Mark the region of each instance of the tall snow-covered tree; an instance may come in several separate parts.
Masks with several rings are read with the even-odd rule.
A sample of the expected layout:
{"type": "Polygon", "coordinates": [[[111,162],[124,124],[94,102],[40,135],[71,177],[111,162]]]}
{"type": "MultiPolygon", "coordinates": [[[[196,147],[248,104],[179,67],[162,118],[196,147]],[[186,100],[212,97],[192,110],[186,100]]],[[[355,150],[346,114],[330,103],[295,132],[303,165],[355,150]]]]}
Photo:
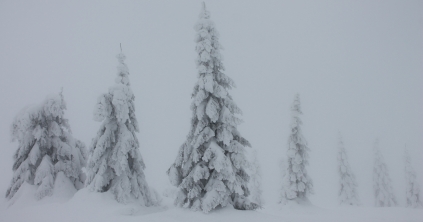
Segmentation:
{"type": "Polygon", "coordinates": [[[260,164],[259,165],[257,150],[253,150],[252,157],[251,165],[250,169],[251,173],[250,172],[251,178],[250,183],[251,197],[251,201],[258,204],[258,205],[263,206],[264,202],[262,196],[262,191],[263,193],[262,186],[262,174],[260,164]]]}
{"type": "Polygon", "coordinates": [[[66,105],[62,93],[48,96],[41,104],[25,107],[14,119],[11,129],[12,141],[17,141],[19,145],[14,157],[13,169],[14,173],[12,181],[10,186],[6,193],[6,198],[11,199],[21,186],[25,182],[31,185],[36,185],[37,189],[35,195],[38,200],[52,194],[55,183],[56,176],[61,172],[72,182],[76,189],[82,188],[85,177],[81,169],[86,165],[86,152],[85,145],[80,141],[73,137],[71,131],[68,121],[64,116],[66,105]]]}
{"type": "Polygon", "coordinates": [[[406,206],[415,208],[423,206],[422,205],[420,193],[420,187],[418,181],[417,183],[416,173],[411,163],[411,158],[407,148],[405,148],[405,168],[406,188],[406,206]]]}
{"type": "Polygon", "coordinates": [[[375,199],[375,207],[389,207],[397,205],[397,201],[394,195],[390,177],[389,176],[387,167],[382,154],[379,148],[378,142],[376,139],[374,146],[374,158],[375,156],[374,163],[373,180],[373,184],[375,199]]]}
{"type": "Polygon", "coordinates": [[[130,86],[128,68],[124,61],[126,57],[122,52],[116,56],[119,62],[117,75],[114,86],[109,88],[109,92],[100,96],[95,107],[94,116],[94,120],[102,122],[101,126],[89,149],[89,158],[87,166],[87,179],[86,184],[91,191],[102,192],[109,191],[113,193],[117,201],[122,203],[137,202],[144,206],[150,206],[156,204],[155,194],[151,192],[147,184],[144,173],[145,165],[139,150],[139,143],[135,133],[139,131],[138,123],[135,115],[134,96],[130,86]]]}
{"type": "Polygon", "coordinates": [[[290,135],[288,139],[287,159],[285,164],[286,168],[284,174],[280,202],[283,203],[292,200],[298,201],[307,200],[308,195],[313,193],[313,183],[307,172],[306,167],[308,164],[309,153],[309,148],[305,139],[302,133],[302,128],[301,130],[302,122],[299,116],[302,114],[299,94],[296,94],[291,109],[292,117],[290,127],[290,135]]]}
{"type": "Polygon", "coordinates": [[[339,184],[339,189],[338,196],[340,204],[353,205],[359,205],[359,201],[358,197],[356,180],[354,175],[349,164],[346,152],[343,141],[341,135],[339,135],[338,142],[338,154],[337,158],[338,162],[339,184]]]}
{"type": "Polygon", "coordinates": [[[250,202],[247,197],[250,193],[248,188],[249,176],[245,169],[250,164],[246,158],[245,147],[251,147],[250,143],[242,137],[236,127],[242,122],[236,115],[242,113],[227,91],[235,87],[233,80],[223,73],[224,69],[220,52],[221,47],[217,31],[214,24],[210,19],[210,15],[204,4],[195,28],[196,33],[196,51],[198,55],[196,62],[198,73],[198,79],[192,94],[193,101],[191,107],[192,112],[191,127],[186,140],[180,148],[176,159],[167,172],[171,183],[179,188],[175,204],[184,207],[207,212],[219,206],[223,207],[231,203],[237,209],[256,209],[258,205],[250,202]]]}

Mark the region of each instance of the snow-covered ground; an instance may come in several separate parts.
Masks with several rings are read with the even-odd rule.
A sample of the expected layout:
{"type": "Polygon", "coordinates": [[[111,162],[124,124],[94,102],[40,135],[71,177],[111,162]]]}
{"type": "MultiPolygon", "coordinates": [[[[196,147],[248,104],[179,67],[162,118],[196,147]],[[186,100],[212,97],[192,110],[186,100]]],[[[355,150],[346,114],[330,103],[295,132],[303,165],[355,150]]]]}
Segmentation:
{"type": "Polygon", "coordinates": [[[232,221],[260,221],[265,222],[280,221],[310,221],[314,222],[325,221],[340,221],[344,222],[355,221],[363,222],[412,221],[423,221],[423,209],[417,209],[398,207],[375,208],[371,207],[349,207],[323,208],[311,204],[301,205],[291,204],[287,205],[273,204],[265,205],[263,209],[255,211],[239,211],[230,206],[212,211],[207,214],[173,206],[173,198],[164,198],[160,207],[142,207],[135,204],[118,204],[111,193],[100,193],[90,192],[85,188],[76,192],[72,198],[72,189],[68,189],[66,181],[62,181],[55,189],[53,196],[45,198],[37,202],[32,193],[36,191],[32,186],[25,184],[16,195],[18,198],[12,206],[10,201],[3,200],[0,211],[0,221],[10,222],[27,221],[35,222],[42,221],[81,222],[85,221],[96,222],[105,222],[156,221],[164,222],[171,221],[182,221],[186,222],[195,221],[232,221]]]}

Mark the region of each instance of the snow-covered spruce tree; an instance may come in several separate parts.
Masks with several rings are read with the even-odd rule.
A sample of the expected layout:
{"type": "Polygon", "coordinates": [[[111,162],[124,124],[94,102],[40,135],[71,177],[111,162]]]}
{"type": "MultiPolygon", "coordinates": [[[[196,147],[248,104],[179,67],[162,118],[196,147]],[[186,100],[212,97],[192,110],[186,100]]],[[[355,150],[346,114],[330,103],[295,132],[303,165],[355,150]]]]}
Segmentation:
{"type": "Polygon", "coordinates": [[[13,169],[14,173],[12,181],[10,186],[6,193],[6,198],[11,199],[21,186],[25,182],[31,185],[36,185],[37,189],[35,195],[38,200],[52,194],[56,177],[61,171],[72,182],[76,189],[82,188],[85,177],[81,170],[86,164],[86,152],[85,145],[77,139],[73,138],[68,121],[64,116],[66,105],[62,93],[54,95],[48,96],[41,104],[27,107],[18,114],[13,121],[11,129],[12,141],[17,141],[19,145],[14,157],[13,169]]]}
{"type": "Polygon", "coordinates": [[[94,120],[102,122],[101,126],[89,149],[89,158],[87,166],[87,178],[86,185],[91,191],[102,192],[111,191],[114,195],[117,201],[124,203],[136,201],[145,206],[150,206],[156,204],[155,194],[151,192],[144,175],[145,166],[139,150],[139,143],[135,134],[139,131],[138,124],[135,114],[135,110],[134,101],[135,97],[130,87],[128,66],[124,63],[126,56],[121,53],[116,56],[119,62],[117,75],[114,86],[109,88],[109,92],[102,95],[98,98],[94,113],[94,120]]]}
{"type": "Polygon", "coordinates": [[[407,148],[405,148],[405,168],[406,188],[406,207],[411,207],[415,208],[423,206],[422,205],[420,193],[420,187],[418,182],[417,181],[416,177],[416,173],[413,168],[411,162],[411,158],[410,156],[407,148]]]}
{"type": "Polygon", "coordinates": [[[388,170],[383,157],[378,146],[378,142],[376,139],[374,146],[374,154],[375,160],[374,158],[373,184],[375,199],[375,207],[388,207],[397,205],[397,201],[393,193],[393,189],[392,187],[391,180],[389,177],[388,170]]]}
{"type": "Polygon", "coordinates": [[[343,141],[341,135],[339,135],[338,142],[338,157],[337,155],[338,163],[338,172],[340,177],[339,180],[340,184],[339,185],[339,189],[338,196],[340,204],[353,205],[359,205],[359,202],[357,190],[357,185],[355,177],[350,167],[347,156],[343,141]]]}
{"type": "Polygon", "coordinates": [[[248,188],[249,176],[245,170],[249,164],[245,154],[245,147],[251,147],[250,143],[239,134],[237,127],[242,121],[234,115],[242,113],[227,91],[235,86],[233,80],[223,73],[224,68],[221,60],[219,39],[214,24],[210,19],[210,15],[203,2],[203,7],[199,17],[199,20],[195,26],[198,58],[196,62],[198,70],[198,81],[195,86],[192,95],[193,99],[191,107],[192,112],[191,127],[186,140],[181,147],[174,163],[167,172],[171,183],[179,188],[175,204],[184,207],[207,212],[219,206],[223,207],[231,203],[237,209],[256,209],[258,205],[249,201],[247,197],[250,193],[248,188]]]}
{"type": "Polygon", "coordinates": [[[306,170],[306,165],[308,165],[308,160],[309,156],[308,153],[309,149],[306,141],[302,134],[301,126],[302,122],[299,116],[302,114],[299,95],[296,93],[294,101],[291,107],[292,117],[290,127],[290,135],[288,139],[288,145],[286,167],[283,180],[280,203],[287,203],[287,201],[294,200],[297,202],[307,200],[308,195],[313,193],[313,186],[312,181],[306,170]]]}
{"type": "Polygon", "coordinates": [[[251,201],[258,204],[258,205],[263,206],[264,202],[262,196],[262,191],[263,193],[261,182],[262,184],[262,174],[260,165],[258,159],[257,154],[257,150],[253,150],[252,156],[253,160],[252,159],[250,168],[251,174],[250,186],[251,194],[251,201]]]}

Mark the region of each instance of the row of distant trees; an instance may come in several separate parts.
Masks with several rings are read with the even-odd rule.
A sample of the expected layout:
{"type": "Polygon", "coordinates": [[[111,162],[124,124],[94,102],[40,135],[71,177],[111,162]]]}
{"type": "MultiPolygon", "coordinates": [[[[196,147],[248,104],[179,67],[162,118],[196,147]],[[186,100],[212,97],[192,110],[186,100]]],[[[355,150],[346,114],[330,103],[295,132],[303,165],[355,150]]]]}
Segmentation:
{"type": "MultiPolygon", "coordinates": [[[[14,119],[11,132],[12,138],[20,144],[14,156],[13,177],[10,186],[6,193],[7,199],[12,199],[24,183],[37,186],[35,195],[39,199],[53,194],[56,177],[67,178],[77,190],[85,187],[94,192],[112,192],[117,201],[124,203],[136,201],[145,206],[159,205],[160,195],[153,189],[149,187],[144,175],[145,166],[139,148],[139,143],[135,133],[140,130],[135,113],[134,97],[129,80],[129,71],[122,51],[117,57],[119,62],[117,75],[114,86],[110,87],[108,92],[101,95],[95,105],[94,120],[103,122],[87,151],[83,143],[73,137],[68,121],[64,116],[66,105],[62,93],[48,97],[41,104],[23,109],[14,119]]],[[[216,207],[230,205],[237,209],[252,210],[262,207],[260,166],[257,159],[257,151],[253,150],[253,160],[247,159],[248,149],[251,145],[241,134],[236,127],[243,121],[237,116],[243,113],[229,94],[229,90],[235,87],[234,81],[224,73],[224,67],[221,60],[219,36],[204,4],[196,26],[195,24],[198,79],[193,90],[191,109],[192,113],[191,124],[186,140],[181,146],[174,162],[167,171],[171,183],[178,188],[175,204],[182,207],[208,212],[216,207]]],[[[292,113],[291,130],[288,143],[287,161],[282,188],[281,202],[296,201],[307,201],[307,196],[313,192],[312,181],[306,170],[309,149],[301,131],[301,109],[299,95],[296,95],[291,109],[292,113]]],[[[340,202],[353,205],[359,204],[356,188],[357,184],[349,166],[345,150],[340,139],[339,152],[340,202]]],[[[376,149],[375,170],[375,188],[376,206],[391,206],[395,204],[385,165],[379,151],[376,149]]],[[[407,156],[407,206],[418,206],[420,202],[418,186],[415,179],[415,174],[407,156]]]]}
{"type": "MultiPolygon", "coordinates": [[[[308,201],[307,196],[313,193],[313,183],[307,172],[306,167],[308,164],[308,153],[309,149],[301,129],[302,122],[300,118],[301,110],[299,95],[296,95],[294,102],[291,108],[292,115],[291,126],[291,133],[288,141],[287,160],[283,167],[283,182],[281,196],[281,202],[286,203],[295,199],[298,203],[308,201]]],[[[373,191],[374,189],[375,206],[382,207],[397,206],[397,200],[394,195],[390,177],[389,176],[388,169],[378,146],[378,140],[375,141],[374,148],[373,191]]],[[[340,204],[347,205],[360,205],[356,179],[349,164],[346,152],[341,135],[339,135],[338,142],[338,153],[337,157],[338,163],[339,185],[338,197],[340,204]]],[[[417,207],[421,206],[420,188],[416,178],[416,173],[411,164],[411,159],[406,147],[404,151],[405,168],[406,190],[405,194],[407,207],[417,207]]]]}
{"type": "MultiPolygon", "coordinates": [[[[374,157],[373,180],[373,189],[375,201],[375,206],[382,207],[398,206],[397,199],[394,194],[391,181],[389,174],[388,169],[378,145],[378,140],[376,140],[374,144],[374,157]]],[[[360,204],[357,191],[357,185],[354,174],[352,172],[347,159],[347,156],[341,136],[340,135],[338,145],[338,170],[340,178],[339,202],[342,204],[358,205],[360,204]]],[[[422,206],[420,194],[420,188],[416,177],[416,173],[411,163],[411,158],[407,149],[408,148],[404,148],[405,174],[405,179],[406,189],[405,191],[406,207],[418,207],[422,206]]]]}

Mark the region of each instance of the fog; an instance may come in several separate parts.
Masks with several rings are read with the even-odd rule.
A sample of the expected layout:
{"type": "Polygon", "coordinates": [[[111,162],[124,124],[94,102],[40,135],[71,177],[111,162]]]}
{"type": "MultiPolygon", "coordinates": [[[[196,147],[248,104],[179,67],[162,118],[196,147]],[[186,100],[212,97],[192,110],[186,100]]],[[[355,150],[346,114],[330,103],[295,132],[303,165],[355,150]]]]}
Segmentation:
{"type": "MultiPolygon", "coordinates": [[[[403,152],[405,144],[410,152],[421,185],[423,180],[423,40],[423,1],[226,1],[205,1],[219,32],[223,50],[225,73],[235,81],[237,87],[230,92],[234,100],[242,110],[244,123],[239,126],[239,131],[257,149],[263,172],[264,197],[267,203],[274,203],[278,200],[281,183],[280,160],[285,157],[290,119],[290,106],[296,92],[301,96],[304,135],[311,149],[309,171],[314,183],[315,194],[309,199],[317,206],[337,205],[338,177],[336,170],[337,132],[342,133],[352,169],[357,178],[360,198],[364,205],[373,206],[372,180],[374,139],[378,138],[381,150],[387,163],[396,196],[400,204],[405,204],[405,186],[403,152]]],[[[89,146],[101,123],[93,121],[93,110],[98,96],[114,84],[120,42],[127,59],[132,89],[135,95],[136,114],[140,125],[139,139],[141,152],[147,167],[145,171],[148,183],[160,190],[170,186],[165,172],[172,163],[189,130],[191,114],[191,93],[197,78],[195,62],[194,26],[201,8],[201,1],[7,1],[0,2],[0,143],[0,194],[4,195],[12,177],[13,156],[18,144],[11,141],[10,126],[15,115],[27,105],[41,102],[49,93],[58,93],[63,86],[67,109],[65,115],[69,120],[74,136],[89,146]]]]}

